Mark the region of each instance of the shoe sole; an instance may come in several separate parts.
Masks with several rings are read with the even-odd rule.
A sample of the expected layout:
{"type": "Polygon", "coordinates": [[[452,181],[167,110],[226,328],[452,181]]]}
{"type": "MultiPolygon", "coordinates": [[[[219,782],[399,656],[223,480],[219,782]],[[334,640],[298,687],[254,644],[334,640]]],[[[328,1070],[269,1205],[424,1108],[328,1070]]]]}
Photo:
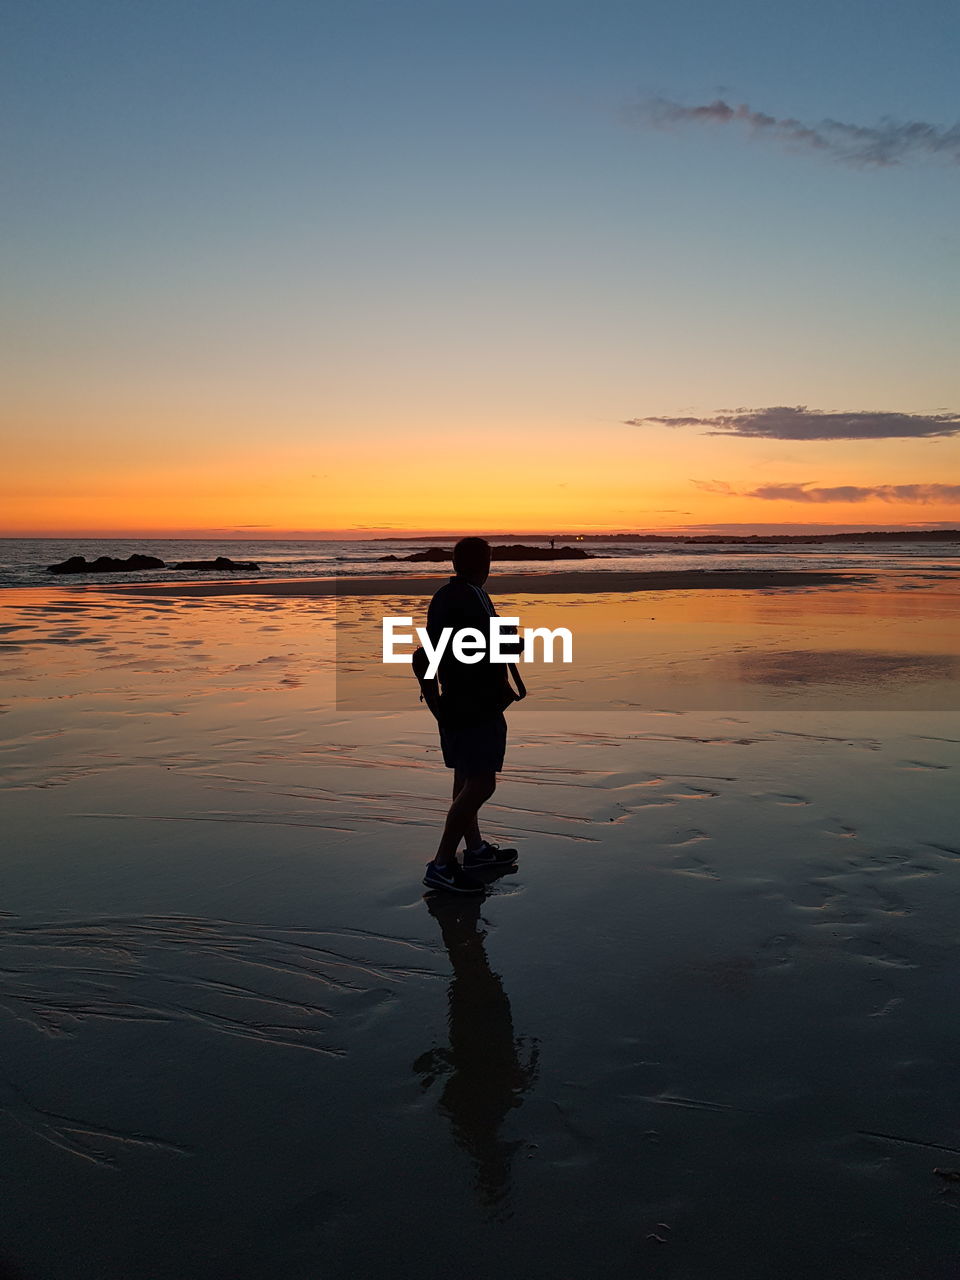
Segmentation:
{"type": "Polygon", "coordinates": [[[499,867],[516,865],[518,862],[518,856],[513,857],[493,860],[464,863],[464,870],[469,871],[474,871],[499,867]]]}
{"type": "Polygon", "coordinates": [[[450,884],[436,882],[424,876],[422,883],[429,888],[441,891],[457,893],[467,895],[483,893],[486,886],[480,885],[474,888],[465,888],[450,884]]]}

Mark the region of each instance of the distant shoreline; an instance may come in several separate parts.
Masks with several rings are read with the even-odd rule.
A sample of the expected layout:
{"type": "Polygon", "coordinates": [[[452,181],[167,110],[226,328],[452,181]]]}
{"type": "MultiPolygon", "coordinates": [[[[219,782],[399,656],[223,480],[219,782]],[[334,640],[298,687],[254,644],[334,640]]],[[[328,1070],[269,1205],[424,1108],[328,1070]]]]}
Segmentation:
{"type": "MultiPolygon", "coordinates": [[[[524,540],[536,542],[561,541],[632,543],[660,543],[690,545],[811,545],[835,542],[869,543],[902,542],[960,542],[960,528],[928,530],[865,530],[853,532],[813,533],[692,534],[672,533],[587,533],[565,532],[488,533],[483,536],[492,541],[524,540]]],[[[215,532],[173,535],[129,533],[92,534],[0,534],[0,542],[104,543],[112,542],[216,544],[235,543],[325,543],[394,544],[447,542],[460,536],[456,531],[415,534],[401,533],[363,537],[328,532],[302,534],[295,533],[265,534],[259,537],[219,534],[215,532]]]]}
{"type": "MultiPolygon", "coordinates": [[[[569,532],[553,534],[486,534],[487,539],[498,542],[521,539],[536,542],[555,541],[559,542],[674,543],[685,545],[749,545],[818,544],[832,542],[923,542],[960,541],[960,529],[942,530],[894,531],[873,530],[852,533],[768,534],[667,534],[647,533],[578,534],[569,532]]],[[[401,542],[434,543],[447,541],[456,534],[432,535],[380,536],[366,540],[372,542],[401,542]]]]}
{"type": "MultiPolygon", "coordinates": [[[[725,570],[696,570],[669,571],[581,571],[540,573],[493,574],[488,584],[492,596],[531,594],[564,595],[674,590],[751,590],[856,585],[875,580],[873,575],[821,571],[725,570]]],[[[447,573],[425,576],[357,577],[171,582],[98,583],[77,584],[80,590],[123,594],[192,597],[243,595],[304,597],[430,595],[450,577],[447,573]]]]}

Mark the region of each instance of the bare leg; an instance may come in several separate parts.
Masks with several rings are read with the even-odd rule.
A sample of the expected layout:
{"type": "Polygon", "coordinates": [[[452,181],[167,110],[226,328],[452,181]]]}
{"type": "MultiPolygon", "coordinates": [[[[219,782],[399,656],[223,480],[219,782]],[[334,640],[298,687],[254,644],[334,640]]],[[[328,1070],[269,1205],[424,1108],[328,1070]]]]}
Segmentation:
{"type": "MultiPolygon", "coordinates": [[[[464,838],[467,849],[476,849],[480,844],[482,839],[476,814],[464,830],[464,838]]],[[[454,800],[466,781],[466,777],[458,770],[454,771],[453,796],[454,800]]]]}
{"type": "Polygon", "coordinates": [[[463,779],[460,789],[455,795],[447,816],[443,834],[434,859],[438,865],[443,865],[454,859],[460,840],[471,827],[477,830],[477,814],[480,808],[494,793],[496,786],[496,773],[492,772],[470,775],[463,779]]]}

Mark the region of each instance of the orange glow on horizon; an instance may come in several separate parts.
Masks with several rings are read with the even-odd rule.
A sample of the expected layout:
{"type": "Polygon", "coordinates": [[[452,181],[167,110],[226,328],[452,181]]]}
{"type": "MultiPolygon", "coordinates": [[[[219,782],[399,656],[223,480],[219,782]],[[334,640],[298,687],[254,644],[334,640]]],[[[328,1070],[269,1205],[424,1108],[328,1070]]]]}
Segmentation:
{"type": "Polygon", "coordinates": [[[399,422],[386,427],[356,426],[337,435],[278,425],[272,433],[251,420],[165,435],[154,421],[135,431],[107,418],[86,432],[37,420],[13,439],[0,489],[0,536],[240,539],[260,540],[426,536],[449,537],[462,533],[550,537],[552,533],[707,532],[711,526],[771,526],[887,528],[960,524],[960,505],[881,501],[814,503],[749,497],[750,490],[770,481],[827,485],[928,482],[950,470],[948,451],[909,441],[874,442],[870,475],[864,476],[863,451],[857,442],[835,442],[812,450],[788,441],[738,441],[672,431],[644,432],[608,420],[582,424],[518,421],[495,427],[469,421],[455,429],[399,422]],[[727,492],[709,487],[716,476],[731,478],[727,492]]]}

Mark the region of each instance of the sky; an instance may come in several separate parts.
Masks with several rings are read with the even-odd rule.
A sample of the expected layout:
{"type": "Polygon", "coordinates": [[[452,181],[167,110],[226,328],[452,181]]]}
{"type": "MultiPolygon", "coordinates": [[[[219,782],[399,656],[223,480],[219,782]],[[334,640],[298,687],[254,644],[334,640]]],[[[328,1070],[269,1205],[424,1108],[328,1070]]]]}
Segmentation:
{"type": "Polygon", "coordinates": [[[960,526],[960,287],[960,11],[951,0],[806,0],[803,4],[758,0],[435,0],[33,0],[1,3],[0,373],[2,377],[0,535],[281,536],[506,531],[512,532],[960,526]]]}

